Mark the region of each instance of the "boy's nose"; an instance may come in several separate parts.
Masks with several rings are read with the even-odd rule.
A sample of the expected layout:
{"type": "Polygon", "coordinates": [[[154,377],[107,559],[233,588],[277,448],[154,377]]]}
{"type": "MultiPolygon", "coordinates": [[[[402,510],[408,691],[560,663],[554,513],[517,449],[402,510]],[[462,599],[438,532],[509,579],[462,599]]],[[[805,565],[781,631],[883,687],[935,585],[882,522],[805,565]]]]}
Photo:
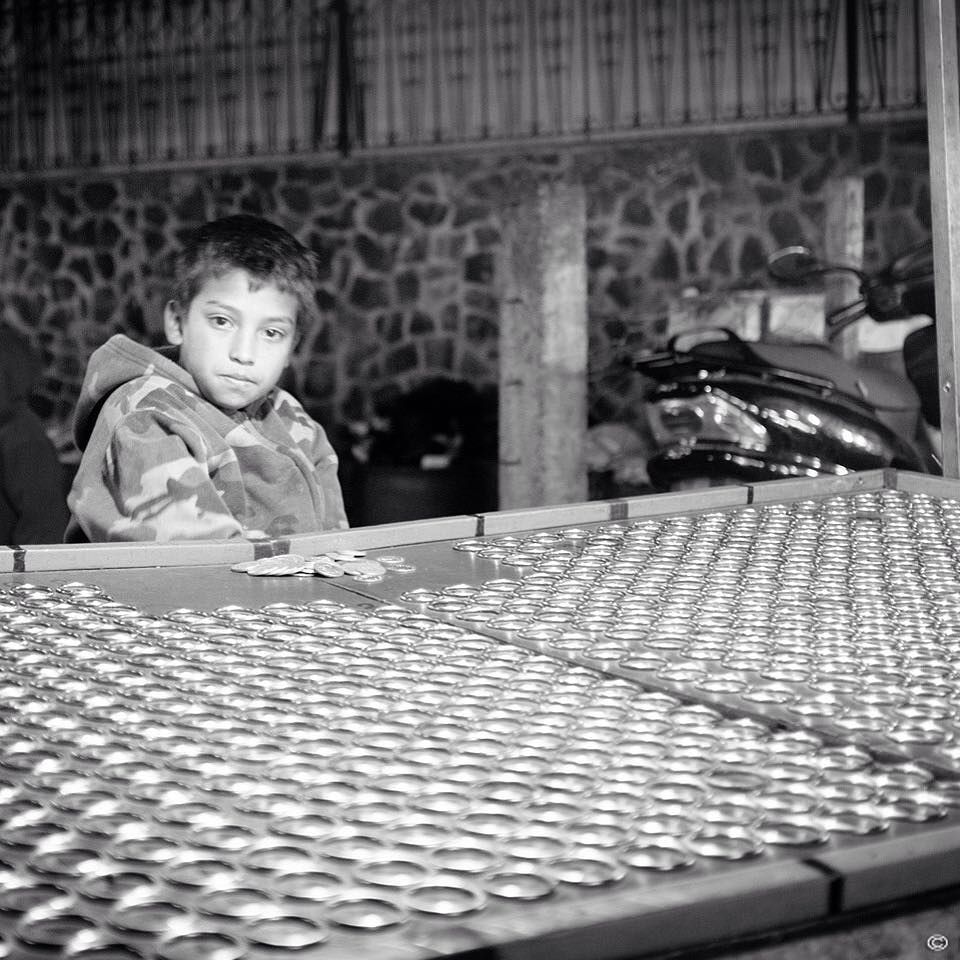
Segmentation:
{"type": "Polygon", "coordinates": [[[255,358],[254,341],[253,335],[242,331],[237,331],[231,340],[230,347],[230,355],[231,359],[238,363],[247,364],[253,363],[255,358]]]}

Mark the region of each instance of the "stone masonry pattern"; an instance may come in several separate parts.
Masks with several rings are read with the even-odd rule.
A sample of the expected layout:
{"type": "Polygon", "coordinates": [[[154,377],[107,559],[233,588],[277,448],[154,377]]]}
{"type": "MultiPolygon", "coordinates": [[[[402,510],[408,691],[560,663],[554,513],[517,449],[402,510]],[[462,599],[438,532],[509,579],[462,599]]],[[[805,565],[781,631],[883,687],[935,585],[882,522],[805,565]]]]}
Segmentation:
{"type": "Polygon", "coordinates": [[[316,253],[322,273],[318,299],[324,319],[301,342],[292,369],[297,390],[311,412],[332,431],[350,419],[363,419],[424,379],[447,376],[491,393],[496,390],[503,225],[517,196],[544,178],[584,183],[587,197],[591,421],[639,422],[643,387],[619,360],[662,339],[668,302],[691,284],[703,292],[767,285],[764,257],[778,246],[799,241],[822,247],[825,185],[830,178],[859,172],[865,177],[867,265],[875,265],[930,235],[926,129],[918,122],[854,129],[831,128],[667,139],[529,153],[456,153],[356,159],[321,157],[314,163],[244,166],[12,179],[0,186],[0,286],[3,320],[30,334],[42,351],[47,368],[39,403],[51,433],[66,450],[75,400],[89,353],[117,331],[154,344],[162,342],[161,310],[168,295],[173,258],[188,233],[207,219],[241,210],[263,215],[287,227],[316,253]]]}

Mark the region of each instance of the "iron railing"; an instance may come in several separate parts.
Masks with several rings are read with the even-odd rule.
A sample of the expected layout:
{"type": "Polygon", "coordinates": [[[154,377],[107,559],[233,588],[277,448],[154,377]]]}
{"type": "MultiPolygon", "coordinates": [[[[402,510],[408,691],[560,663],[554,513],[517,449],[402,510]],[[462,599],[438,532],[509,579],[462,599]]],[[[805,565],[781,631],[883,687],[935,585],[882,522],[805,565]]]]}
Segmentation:
{"type": "Polygon", "coordinates": [[[567,0],[378,0],[359,21],[358,40],[368,122],[367,141],[372,144],[568,136],[681,128],[696,124],[777,121],[875,111],[923,108],[921,35],[919,0],[567,0]]]}
{"type": "Polygon", "coordinates": [[[726,124],[779,125],[802,120],[853,119],[889,111],[924,110],[921,0],[0,0],[0,170],[11,171],[307,154],[328,151],[621,136],[726,124]]]}

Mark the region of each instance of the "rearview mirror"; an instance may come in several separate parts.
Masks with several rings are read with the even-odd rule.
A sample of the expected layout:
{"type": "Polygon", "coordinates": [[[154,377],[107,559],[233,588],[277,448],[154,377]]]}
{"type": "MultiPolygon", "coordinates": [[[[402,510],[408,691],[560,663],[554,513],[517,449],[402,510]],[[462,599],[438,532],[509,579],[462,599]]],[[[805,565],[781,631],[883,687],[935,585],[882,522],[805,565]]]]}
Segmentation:
{"type": "Polygon", "coordinates": [[[776,250],[768,257],[767,264],[768,271],[773,278],[785,282],[798,282],[822,270],[822,265],[809,248],[801,245],[793,245],[776,250]]]}

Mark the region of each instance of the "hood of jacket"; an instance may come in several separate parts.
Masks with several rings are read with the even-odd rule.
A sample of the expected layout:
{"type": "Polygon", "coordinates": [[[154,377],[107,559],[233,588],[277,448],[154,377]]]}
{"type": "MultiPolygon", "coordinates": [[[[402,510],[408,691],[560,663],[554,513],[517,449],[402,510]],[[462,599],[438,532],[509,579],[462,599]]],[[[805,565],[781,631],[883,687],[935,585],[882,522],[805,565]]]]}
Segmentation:
{"type": "Polygon", "coordinates": [[[195,393],[199,392],[193,377],[177,363],[178,347],[153,348],[134,341],[121,333],[112,337],[91,355],[77,404],[74,425],[75,440],[80,451],[85,449],[96,423],[99,412],[105,401],[116,389],[133,380],[155,374],[161,375],[195,393]]]}
{"type": "Polygon", "coordinates": [[[39,358],[26,339],[9,327],[0,326],[0,418],[29,399],[39,381],[42,370],[39,358]]]}

